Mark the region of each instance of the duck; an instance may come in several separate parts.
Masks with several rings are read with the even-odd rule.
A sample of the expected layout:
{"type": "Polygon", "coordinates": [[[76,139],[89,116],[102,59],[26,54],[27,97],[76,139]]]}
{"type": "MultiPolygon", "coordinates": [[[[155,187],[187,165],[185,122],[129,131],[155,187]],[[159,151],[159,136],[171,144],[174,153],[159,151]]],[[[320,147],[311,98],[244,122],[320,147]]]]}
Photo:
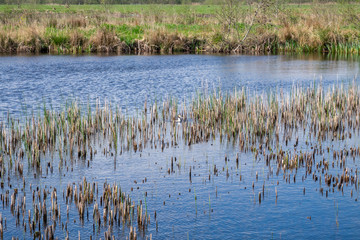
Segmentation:
{"type": "Polygon", "coordinates": [[[176,120],[174,121],[180,123],[184,121],[184,117],[179,114],[178,115],[178,116],[176,120]]]}

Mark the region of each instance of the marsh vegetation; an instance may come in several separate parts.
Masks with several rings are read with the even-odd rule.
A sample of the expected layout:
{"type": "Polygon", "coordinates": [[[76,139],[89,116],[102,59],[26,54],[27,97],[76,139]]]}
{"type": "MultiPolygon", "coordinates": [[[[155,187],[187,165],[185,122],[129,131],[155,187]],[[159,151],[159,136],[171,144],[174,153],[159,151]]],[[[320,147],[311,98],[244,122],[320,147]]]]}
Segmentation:
{"type": "Polygon", "coordinates": [[[207,52],[242,53],[317,52],[334,53],[352,53],[359,54],[359,37],[360,33],[359,24],[359,5],[355,3],[310,3],[302,4],[284,3],[280,1],[265,0],[258,2],[241,2],[233,0],[226,0],[223,4],[217,5],[19,5],[0,5],[0,52],[5,53],[27,52],[38,53],[92,53],[96,52],[117,53],[134,53],[138,54],[186,52],[197,53],[207,52]]]}
{"type": "MultiPolygon", "coordinates": [[[[32,185],[30,179],[49,178],[54,174],[64,175],[64,182],[77,164],[86,170],[98,161],[98,155],[113,159],[115,172],[117,158],[123,155],[139,154],[139,158],[147,158],[148,149],[154,149],[158,152],[161,176],[170,177],[184,171],[189,185],[197,176],[197,161],[182,162],[182,156],[175,155],[168,159],[162,159],[161,154],[173,148],[191,148],[199,144],[223,144],[232,146],[234,152],[230,155],[224,154],[216,164],[207,162],[205,174],[201,173],[203,184],[222,177],[237,182],[255,195],[249,202],[259,206],[267,201],[282,201],[281,185],[307,181],[313,181],[318,184],[317,190],[304,188],[300,190],[305,196],[310,191],[319,191],[319,197],[328,198],[340,194],[357,201],[359,181],[357,163],[360,153],[360,147],[350,139],[358,139],[360,127],[360,88],[355,82],[348,86],[334,85],[326,89],[317,84],[307,87],[294,86],[289,92],[270,92],[266,94],[250,95],[246,88],[230,93],[223,93],[219,90],[200,93],[186,104],[170,98],[158,103],[145,102],[140,114],[136,116],[125,116],[117,106],[106,102],[98,102],[93,110],[90,106],[83,108],[76,102],[69,103],[60,111],[51,111],[44,106],[41,114],[15,119],[9,115],[0,125],[0,149],[1,199],[3,210],[12,212],[9,220],[0,216],[0,234],[8,238],[6,232],[10,221],[27,236],[31,236],[52,239],[56,236],[69,236],[69,211],[74,211],[74,222],[90,225],[93,230],[90,236],[98,237],[101,232],[106,239],[113,238],[112,228],[125,228],[129,239],[153,237],[146,232],[149,224],[158,229],[157,216],[158,209],[147,209],[148,193],[143,191],[143,198],[136,203],[116,182],[112,184],[105,182],[100,189],[96,181],[89,181],[85,177],[77,183],[66,183],[66,187],[32,185]],[[246,171],[248,161],[241,158],[248,155],[252,156],[254,162],[262,166],[262,173],[257,172],[245,181],[242,171],[246,171]],[[267,182],[275,178],[279,180],[271,183],[267,182]]],[[[137,175],[134,179],[135,186],[147,183],[151,176],[137,175]]],[[[196,215],[198,198],[195,186],[187,194],[194,194],[196,215]]],[[[208,214],[214,211],[209,193],[208,214]]],[[[216,186],[216,198],[219,191],[216,186]]]]}
{"type": "Polygon", "coordinates": [[[295,55],[229,56],[220,55],[126,56],[0,56],[0,84],[3,88],[0,101],[0,239],[16,238],[55,239],[145,239],[236,238],[240,236],[252,238],[309,238],[314,236],[352,238],[357,236],[359,188],[360,130],[360,96],[358,54],[357,4],[340,4],[280,5],[265,1],[251,4],[235,5],[229,1],[227,5],[134,5],[42,5],[0,6],[0,50],[5,53],[133,53],[137,54],[187,52],[319,52],[315,55],[295,55]]]}

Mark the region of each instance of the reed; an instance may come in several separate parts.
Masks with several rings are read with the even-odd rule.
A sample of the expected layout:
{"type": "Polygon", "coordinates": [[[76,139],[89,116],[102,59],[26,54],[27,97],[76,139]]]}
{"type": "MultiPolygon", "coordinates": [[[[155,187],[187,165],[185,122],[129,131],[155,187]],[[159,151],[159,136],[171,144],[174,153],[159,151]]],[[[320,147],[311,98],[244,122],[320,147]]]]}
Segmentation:
{"type": "MultiPolygon", "coordinates": [[[[229,177],[233,166],[241,164],[240,157],[242,153],[248,153],[254,156],[254,162],[263,162],[263,177],[265,181],[265,166],[269,166],[269,174],[272,174],[272,167],[276,168],[276,175],[282,174],[284,183],[296,182],[300,169],[315,182],[319,181],[319,192],[326,197],[336,189],[341,193],[348,187],[354,186],[356,190],[359,183],[358,172],[348,167],[348,161],[360,155],[360,146],[345,146],[341,149],[334,149],[326,144],[335,140],[340,142],[359,136],[360,124],[360,87],[354,82],[347,85],[334,85],[327,88],[315,84],[308,87],[293,86],[287,94],[281,91],[251,94],[244,88],[231,94],[215,90],[209,93],[200,93],[187,104],[181,107],[168,97],[161,105],[156,101],[152,104],[145,103],[143,108],[137,116],[124,115],[113,103],[97,101],[92,108],[76,102],[69,102],[60,110],[49,109],[45,103],[38,115],[33,114],[20,119],[15,119],[9,114],[0,125],[0,165],[1,187],[8,190],[0,195],[3,207],[9,208],[12,215],[19,223],[26,220],[29,232],[33,234],[38,232],[50,239],[54,236],[53,224],[62,222],[59,199],[62,192],[54,187],[50,191],[29,185],[32,197],[20,197],[20,188],[10,188],[10,176],[24,176],[24,167],[34,174],[34,178],[53,174],[53,162],[48,157],[59,151],[59,171],[69,171],[73,160],[88,160],[88,167],[97,154],[114,156],[128,152],[142,152],[147,148],[156,148],[160,146],[175,147],[181,143],[184,147],[216,140],[233,144],[238,152],[233,162],[231,156],[225,155],[224,167],[214,165],[209,170],[209,178],[222,175],[229,177]],[[25,211],[26,201],[30,201],[32,208],[25,211]],[[305,143],[299,143],[299,133],[303,135],[305,143]],[[179,114],[184,121],[176,121],[179,114]],[[28,211],[28,219],[24,218],[28,211]]],[[[111,185],[105,182],[99,193],[97,182],[89,182],[85,179],[74,185],[69,183],[62,193],[63,200],[66,204],[66,214],[68,219],[70,208],[76,209],[80,223],[88,218],[88,209],[93,208],[93,226],[99,229],[105,225],[110,226],[118,225],[131,226],[129,238],[136,238],[136,234],[145,232],[150,222],[146,192],[144,201],[137,204],[115,184],[111,185]]],[[[168,173],[173,174],[176,170],[177,159],[174,155],[171,161],[168,173]]],[[[258,197],[258,203],[265,202],[265,182],[258,197]]],[[[256,171],[252,188],[255,202],[255,182],[259,179],[256,171]]],[[[197,214],[197,194],[194,186],[195,209],[197,214]]],[[[274,187],[276,202],[278,197],[278,188],[274,187]]],[[[190,184],[192,179],[192,166],[189,170],[190,184]]],[[[0,230],[5,227],[0,217],[0,230]]],[[[106,237],[110,236],[112,232],[106,231],[106,237]]],[[[209,212],[211,209],[210,194],[209,196],[209,212]]],[[[23,183],[25,189],[25,177],[23,183]]]]}
{"type": "Polygon", "coordinates": [[[73,11],[60,11],[52,9],[42,10],[47,5],[41,5],[37,8],[12,9],[7,11],[0,7],[0,53],[15,53],[19,52],[73,54],[97,52],[110,53],[133,53],[140,54],[186,52],[198,53],[205,52],[214,52],[237,53],[318,52],[349,54],[360,54],[360,48],[359,29],[356,24],[360,18],[358,9],[359,5],[355,3],[347,4],[338,4],[334,3],[323,5],[314,3],[305,12],[302,5],[296,6],[289,3],[281,6],[271,5],[267,8],[258,7],[258,3],[253,3],[252,6],[242,5],[237,6],[236,22],[229,26],[219,18],[219,14],[225,10],[218,6],[152,6],[151,10],[146,6],[136,6],[119,8],[115,6],[113,11],[107,11],[101,8],[94,10],[83,10],[82,6],[74,7],[73,11]]]}

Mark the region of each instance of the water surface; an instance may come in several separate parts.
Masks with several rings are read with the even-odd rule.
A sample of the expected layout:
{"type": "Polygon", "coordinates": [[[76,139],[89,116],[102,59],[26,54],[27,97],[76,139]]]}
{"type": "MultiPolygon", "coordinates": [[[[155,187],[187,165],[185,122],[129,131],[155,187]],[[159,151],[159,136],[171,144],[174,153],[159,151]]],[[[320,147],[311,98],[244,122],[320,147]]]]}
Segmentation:
{"type": "Polygon", "coordinates": [[[324,85],[328,84],[358,80],[359,64],[357,60],[342,60],[313,56],[237,56],[191,55],[161,55],[159,56],[113,56],[109,57],[93,56],[22,56],[0,57],[0,84],[2,91],[0,98],[0,112],[9,111],[13,113],[42,107],[44,102],[49,103],[54,107],[63,105],[66,100],[77,99],[85,103],[89,101],[93,102],[97,99],[106,99],[128,111],[134,113],[137,108],[142,108],[145,100],[151,102],[169,97],[175,97],[180,101],[188,100],[206,87],[210,92],[220,87],[222,91],[230,92],[245,87],[251,91],[259,92],[280,89],[288,89],[295,84],[306,87],[315,82],[320,82],[324,85]]]}
{"type": "MultiPolygon", "coordinates": [[[[117,184],[137,202],[146,200],[151,222],[144,234],[139,233],[139,238],[151,236],[155,239],[233,239],[243,238],[254,239],[285,238],[305,239],[314,238],[355,238],[359,235],[360,207],[357,201],[358,193],[353,186],[329,194],[327,198],[319,193],[320,183],[309,178],[302,179],[305,173],[304,169],[298,169],[296,182],[286,182],[282,175],[269,174],[269,170],[263,161],[255,161],[252,152],[240,153],[240,168],[235,167],[235,155],[240,152],[238,146],[216,140],[189,146],[181,144],[177,147],[161,149],[148,148],[136,153],[132,151],[115,156],[98,154],[87,168],[86,161],[77,160],[71,163],[69,170],[58,170],[58,157],[47,156],[42,164],[53,161],[54,171],[43,178],[33,178],[33,171],[25,166],[24,176],[27,182],[25,193],[30,200],[32,194],[28,184],[47,189],[55,186],[60,196],[68,184],[81,182],[84,176],[90,181],[99,182],[100,189],[104,182],[117,184]],[[168,174],[172,156],[178,158],[174,173],[168,174]],[[262,191],[263,184],[266,190],[261,205],[257,200],[258,193],[262,191]],[[210,176],[215,164],[219,170],[218,176],[210,176]],[[194,175],[189,182],[189,167],[194,175]],[[224,161],[225,154],[231,161],[224,161]],[[349,196],[352,188],[355,196],[349,196]],[[157,211],[157,223],[153,217],[157,211]],[[275,187],[279,197],[275,198],[275,187]],[[147,182],[141,182],[146,176],[147,182]]],[[[42,109],[44,102],[48,108],[59,109],[68,100],[76,99],[83,103],[94,103],[96,99],[111,101],[114,105],[118,105],[131,116],[142,110],[145,101],[158,102],[167,97],[174,97],[180,101],[187,101],[204,89],[209,92],[219,88],[224,92],[233,93],[235,89],[247,88],[250,94],[282,90],[288,93],[293,85],[308,86],[315,83],[327,86],[339,83],[359,82],[359,61],[355,59],[333,59],[309,56],[241,56],[187,55],[168,56],[112,56],[108,57],[94,56],[40,56],[24,57],[20,56],[0,57],[0,112],[3,117],[9,112],[16,117],[42,109]]],[[[80,231],[82,237],[104,238],[104,227],[100,233],[93,233],[92,219],[80,222],[76,208],[72,206],[68,220],[66,216],[66,203],[59,197],[63,223],[68,221],[70,238],[77,238],[80,231]]],[[[32,237],[16,225],[9,208],[4,207],[1,212],[7,219],[6,239],[12,236],[26,239],[32,237]]],[[[358,146],[358,135],[351,140],[326,144],[338,149],[352,145],[358,146]]],[[[121,240],[128,235],[128,227],[112,227],[112,233],[121,240]]],[[[22,179],[13,173],[11,183],[13,188],[22,186],[22,179]]],[[[358,157],[355,162],[349,161],[347,166],[354,169],[358,167],[358,157]]],[[[55,235],[61,239],[66,235],[59,229],[55,235]]],[[[298,149],[310,150],[302,141],[298,149]]],[[[330,158],[331,152],[322,157],[330,158]]],[[[333,173],[342,173],[340,168],[333,173]]],[[[0,190],[2,194],[10,188],[0,190]]],[[[31,210],[31,203],[26,207],[31,210]]],[[[293,176],[296,172],[288,172],[293,176]]]]}

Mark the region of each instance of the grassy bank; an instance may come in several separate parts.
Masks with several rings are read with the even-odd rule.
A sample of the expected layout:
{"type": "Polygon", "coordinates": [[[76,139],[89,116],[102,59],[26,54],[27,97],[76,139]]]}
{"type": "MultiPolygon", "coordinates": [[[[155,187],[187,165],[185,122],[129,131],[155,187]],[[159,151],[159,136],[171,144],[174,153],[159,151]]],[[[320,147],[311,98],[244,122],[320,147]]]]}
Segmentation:
{"type": "Polygon", "coordinates": [[[233,4],[232,0],[227,0],[227,4],[223,5],[83,5],[72,5],[68,6],[56,5],[0,5],[0,53],[34,52],[67,53],[101,52],[126,53],[162,53],[185,52],[251,52],[256,53],[273,52],[305,52],[360,53],[360,4],[306,4],[302,5],[286,4],[281,4],[267,0],[259,3],[247,4],[233,4]]]}

